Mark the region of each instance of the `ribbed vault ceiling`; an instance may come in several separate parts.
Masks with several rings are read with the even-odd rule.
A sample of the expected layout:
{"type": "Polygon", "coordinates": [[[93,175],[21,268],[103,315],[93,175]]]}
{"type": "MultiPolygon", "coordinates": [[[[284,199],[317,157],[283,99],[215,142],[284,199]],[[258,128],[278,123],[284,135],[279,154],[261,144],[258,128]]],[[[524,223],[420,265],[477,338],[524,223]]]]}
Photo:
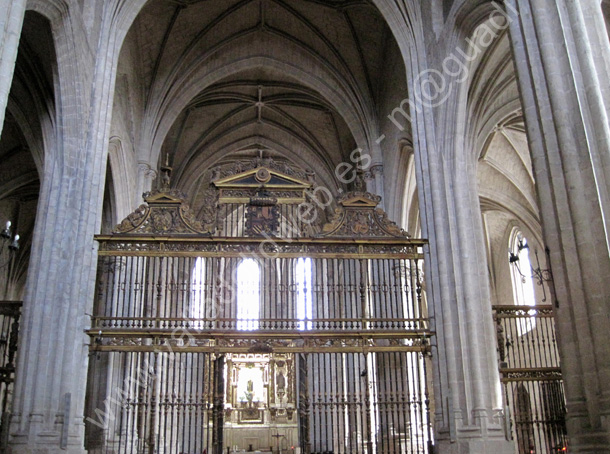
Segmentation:
{"type": "MultiPolygon", "coordinates": [[[[20,249],[10,270],[10,281],[24,283],[28,265],[43,168],[44,157],[42,132],[45,126],[49,127],[54,104],[53,95],[53,71],[55,55],[51,30],[47,21],[42,16],[28,11],[25,16],[10,94],[0,141],[0,228],[3,229],[7,220],[11,220],[13,232],[20,235],[20,249]]],[[[5,298],[16,298],[21,296],[16,294],[5,294],[5,298]]],[[[4,287],[0,292],[12,287],[1,282],[4,287]]]]}
{"type": "Polygon", "coordinates": [[[304,86],[262,69],[256,69],[238,74],[208,88],[198,95],[180,115],[169,133],[164,145],[164,154],[173,154],[177,177],[181,180],[190,181],[204,170],[218,162],[252,156],[262,150],[264,155],[281,159],[286,159],[303,168],[317,169],[323,179],[327,180],[333,176],[328,171],[343,159],[344,151],[353,149],[355,144],[347,126],[339,114],[318,93],[304,86]]]}
{"type": "MultiPolygon", "coordinates": [[[[508,34],[504,33],[476,60],[474,67],[472,82],[469,89],[469,138],[477,155],[477,182],[489,257],[492,292],[498,292],[495,297],[498,304],[511,302],[504,299],[503,280],[499,279],[496,286],[495,277],[508,270],[507,255],[509,235],[515,227],[528,237],[534,249],[541,229],[534,177],[517,83],[508,34]]],[[[507,295],[512,295],[509,286],[508,291],[507,295]]]]}
{"type": "MultiPolygon", "coordinates": [[[[315,172],[319,182],[332,188],[336,186],[332,170],[358,146],[366,148],[378,137],[376,109],[383,79],[384,59],[388,46],[396,46],[387,25],[374,6],[365,1],[260,0],[197,1],[151,0],[139,15],[128,35],[137,54],[145,107],[140,153],[151,155],[138,157],[155,163],[159,156],[168,157],[175,169],[174,178],[178,186],[191,193],[201,185],[204,171],[216,164],[263,154],[315,172]]],[[[128,58],[128,51],[124,50],[120,58],[128,58]]]]}

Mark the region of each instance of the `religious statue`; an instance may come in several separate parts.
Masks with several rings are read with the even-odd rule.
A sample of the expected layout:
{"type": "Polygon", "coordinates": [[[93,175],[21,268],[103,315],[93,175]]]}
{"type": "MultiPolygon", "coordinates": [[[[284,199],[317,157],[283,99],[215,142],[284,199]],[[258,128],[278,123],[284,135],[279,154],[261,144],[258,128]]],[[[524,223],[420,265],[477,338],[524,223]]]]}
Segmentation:
{"type": "Polygon", "coordinates": [[[215,181],[221,178],[221,168],[219,167],[214,167],[216,168],[212,169],[211,181],[215,181]]]}
{"type": "Polygon", "coordinates": [[[248,380],[247,385],[247,389],[245,393],[246,399],[250,404],[252,403],[254,395],[253,386],[253,382],[252,380],[248,380]]]}
{"type": "Polygon", "coordinates": [[[279,372],[276,377],[277,389],[279,391],[284,391],[286,383],[285,382],[285,378],[282,372],[279,372]]]}

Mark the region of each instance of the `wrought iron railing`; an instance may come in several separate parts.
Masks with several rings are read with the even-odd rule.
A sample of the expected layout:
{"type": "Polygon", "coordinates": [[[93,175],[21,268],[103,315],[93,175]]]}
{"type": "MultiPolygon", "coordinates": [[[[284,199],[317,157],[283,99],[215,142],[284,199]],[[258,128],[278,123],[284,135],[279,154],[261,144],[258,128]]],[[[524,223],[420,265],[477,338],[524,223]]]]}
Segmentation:
{"type": "Polygon", "coordinates": [[[175,241],[115,238],[99,237],[100,243],[96,305],[92,323],[92,332],[151,330],[166,331],[188,328],[194,332],[212,330],[257,331],[366,331],[429,332],[427,312],[422,293],[423,240],[329,242],[325,240],[274,240],[272,247],[267,240],[217,239],[213,242],[208,238],[175,241]],[[249,258],[255,261],[260,273],[257,289],[243,289],[237,271],[241,263],[249,258]],[[239,313],[241,297],[258,300],[255,317],[239,313]],[[308,258],[309,280],[299,281],[297,262],[308,258]]]}
{"type": "Polygon", "coordinates": [[[22,301],[0,301],[0,403],[1,407],[0,436],[0,448],[5,447],[8,439],[9,408],[12,398],[12,394],[15,369],[15,357],[17,349],[17,345],[19,326],[19,322],[22,305],[22,301]]]}
{"type": "Polygon", "coordinates": [[[549,305],[542,306],[493,306],[494,318],[496,323],[497,345],[500,364],[500,371],[507,404],[511,410],[512,431],[518,454],[563,453],[568,449],[565,420],[566,414],[564,391],[554,322],[553,307],[549,305]]]}

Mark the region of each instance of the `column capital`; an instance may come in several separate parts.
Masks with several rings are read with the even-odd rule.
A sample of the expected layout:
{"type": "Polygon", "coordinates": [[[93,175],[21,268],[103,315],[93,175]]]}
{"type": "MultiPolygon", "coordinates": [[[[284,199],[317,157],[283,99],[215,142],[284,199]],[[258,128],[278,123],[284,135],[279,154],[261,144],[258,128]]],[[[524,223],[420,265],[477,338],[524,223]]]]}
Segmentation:
{"type": "Polygon", "coordinates": [[[150,164],[144,161],[138,161],[138,172],[148,178],[153,179],[157,177],[157,172],[156,170],[152,168],[150,164]]]}
{"type": "Polygon", "coordinates": [[[364,172],[363,176],[366,182],[367,181],[372,181],[378,176],[383,174],[383,164],[379,163],[375,163],[377,164],[373,164],[367,168],[364,172]]]}

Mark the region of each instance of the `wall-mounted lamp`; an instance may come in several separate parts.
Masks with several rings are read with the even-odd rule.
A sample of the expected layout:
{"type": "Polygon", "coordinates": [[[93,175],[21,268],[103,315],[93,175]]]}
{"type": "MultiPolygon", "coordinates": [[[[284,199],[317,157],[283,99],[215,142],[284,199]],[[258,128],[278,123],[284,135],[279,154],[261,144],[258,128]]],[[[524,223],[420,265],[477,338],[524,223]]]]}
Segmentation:
{"type": "MultiPolygon", "coordinates": [[[[537,248],[534,252],[536,260],[536,269],[530,262],[531,274],[531,278],[534,279],[538,286],[542,286],[543,295],[542,302],[546,302],[546,291],[543,283],[552,281],[552,272],[548,269],[542,269],[541,270],[537,248]]],[[[517,253],[509,252],[509,263],[514,265],[522,279],[526,279],[526,275],[521,270],[519,266],[519,260],[520,262],[519,254],[522,250],[527,249],[529,250],[529,246],[523,238],[518,238],[517,253]]],[[[544,249],[548,257],[549,252],[548,247],[544,249]]]]}
{"type": "Polygon", "coordinates": [[[517,249],[517,253],[513,253],[512,251],[509,251],[509,263],[511,264],[515,264],[516,267],[522,277],[525,277],[521,272],[518,265],[519,259],[519,253],[524,249],[528,249],[529,251],[529,245],[525,242],[521,236],[519,236],[518,239],[517,249]]]}
{"type": "Polygon", "coordinates": [[[16,233],[13,235],[11,231],[11,227],[12,225],[11,221],[7,221],[4,229],[0,233],[0,257],[4,257],[4,253],[7,248],[8,252],[8,256],[4,263],[0,264],[0,268],[5,267],[9,263],[15,255],[17,250],[19,249],[19,242],[20,236],[16,233]]]}

